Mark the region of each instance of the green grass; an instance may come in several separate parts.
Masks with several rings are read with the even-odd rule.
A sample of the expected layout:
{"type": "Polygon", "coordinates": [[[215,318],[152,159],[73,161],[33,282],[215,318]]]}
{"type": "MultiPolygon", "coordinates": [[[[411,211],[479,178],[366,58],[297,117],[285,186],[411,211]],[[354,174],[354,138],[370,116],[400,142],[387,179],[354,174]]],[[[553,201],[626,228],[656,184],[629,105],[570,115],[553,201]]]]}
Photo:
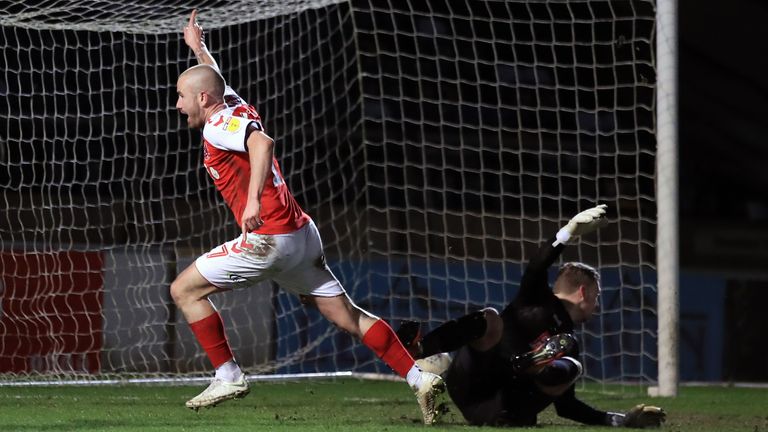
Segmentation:
{"type": "MultiPolygon", "coordinates": [[[[401,431],[422,429],[418,408],[412,394],[404,383],[341,379],[324,381],[305,381],[285,383],[256,382],[249,397],[195,413],[182,405],[204,387],[122,386],[0,387],[0,431],[330,431],[401,431]]],[[[684,387],[677,398],[649,398],[634,390],[610,394],[585,389],[580,392],[582,399],[596,407],[607,410],[624,410],[640,402],[663,406],[668,412],[667,431],[733,431],[768,432],[768,389],[705,387],[694,388],[684,387]]],[[[540,415],[538,431],[605,431],[606,428],[585,427],[557,417],[551,408],[540,415]]],[[[449,431],[489,430],[467,426],[455,408],[450,404],[451,411],[434,430],[449,431]]]]}

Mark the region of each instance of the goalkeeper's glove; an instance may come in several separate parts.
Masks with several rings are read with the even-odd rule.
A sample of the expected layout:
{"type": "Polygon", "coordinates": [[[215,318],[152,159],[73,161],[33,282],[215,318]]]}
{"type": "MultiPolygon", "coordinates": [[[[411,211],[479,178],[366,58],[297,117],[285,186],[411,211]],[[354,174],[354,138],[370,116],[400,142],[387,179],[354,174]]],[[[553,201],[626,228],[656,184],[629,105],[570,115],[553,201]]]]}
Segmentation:
{"type": "Polygon", "coordinates": [[[556,240],[553,247],[561,243],[565,243],[572,237],[579,236],[593,231],[602,225],[604,221],[602,218],[606,211],[607,205],[601,204],[597,206],[579,213],[575,216],[564,226],[560,229],[556,235],[556,240]]]}
{"type": "Polygon", "coordinates": [[[608,412],[606,422],[608,425],[616,427],[639,428],[659,428],[666,419],[666,414],[664,410],[658,407],[641,404],[638,404],[625,414],[619,413],[608,412]]]}

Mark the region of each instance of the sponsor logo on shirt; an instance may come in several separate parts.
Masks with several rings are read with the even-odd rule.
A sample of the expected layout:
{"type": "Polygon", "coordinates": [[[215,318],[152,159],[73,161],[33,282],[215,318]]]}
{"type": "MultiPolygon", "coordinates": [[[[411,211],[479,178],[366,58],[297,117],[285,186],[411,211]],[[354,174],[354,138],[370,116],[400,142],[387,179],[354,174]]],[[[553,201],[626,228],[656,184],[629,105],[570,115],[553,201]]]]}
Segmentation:
{"type": "Polygon", "coordinates": [[[229,117],[223,126],[224,130],[230,133],[235,133],[240,130],[241,126],[241,121],[237,118],[233,117],[229,117]]]}

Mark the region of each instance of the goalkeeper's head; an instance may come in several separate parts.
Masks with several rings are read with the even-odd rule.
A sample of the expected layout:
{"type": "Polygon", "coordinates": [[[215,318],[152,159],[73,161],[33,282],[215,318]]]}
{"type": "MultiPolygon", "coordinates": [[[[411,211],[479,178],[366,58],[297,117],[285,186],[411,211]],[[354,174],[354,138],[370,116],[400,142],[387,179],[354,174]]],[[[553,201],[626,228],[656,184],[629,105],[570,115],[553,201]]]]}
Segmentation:
{"type": "Polygon", "coordinates": [[[600,284],[600,276],[596,269],[583,263],[577,262],[568,262],[561,267],[555,281],[553,291],[556,296],[566,303],[566,307],[574,323],[581,323],[587,321],[595,312],[599,306],[599,297],[601,289],[600,284]]]}
{"type": "Polygon", "coordinates": [[[219,110],[224,100],[225,82],[220,73],[214,68],[208,65],[202,64],[188,69],[181,74],[177,82],[178,99],[175,107],[183,114],[188,116],[188,124],[190,128],[201,128],[210,115],[219,110]]]}

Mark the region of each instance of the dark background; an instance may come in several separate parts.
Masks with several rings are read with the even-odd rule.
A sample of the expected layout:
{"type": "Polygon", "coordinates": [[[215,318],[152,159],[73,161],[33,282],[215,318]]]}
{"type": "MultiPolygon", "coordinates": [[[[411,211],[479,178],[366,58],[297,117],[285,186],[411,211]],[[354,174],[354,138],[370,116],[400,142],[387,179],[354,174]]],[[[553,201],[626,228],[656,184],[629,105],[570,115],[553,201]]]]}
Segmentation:
{"type": "Polygon", "coordinates": [[[709,267],[738,268],[744,267],[759,272],[764,272],[768,245],[765,241],[768,227],[768,196],[765,192],[768,176],[764,163],[768,158],[768,137],[765,121],[765,104],[768,99],[768,82],[765,78],[768,67],[767,57],[754,53],[755,41],[766,40],[768,32],[763,24],[768,8],[764,2],[743,0],[726,4],[711,1],[699,2],[684,0],[680,2],[680,113],[680,203],[682,264],[688,267],[705,268],[709,267]],[[702,239],[722,233],[723,239],[731,229],[733,244],[723,243],[722,249],[701,247],[702,239]],[[735,251],[742,248],[740,257],[735,251]]]}
{"type": "Polygon", "coordinates": [[[768,37],[765,21],[768,16],[768,4],[755,0],[728,2],[682,0],[679,4],[680,70],[679,86],[680,158],[680,257],[682,270],[725,274],[727,278],[724,359],[727,378],[738,379],[751,376],[768,379],[767,349],[751,342],[768,329],[763,310],[768,300],[768,198],[768,171],[765,166],[768,156],[768,129],[766,125],[768,94],[768,58],[760,52],[760,46],[768,37]]]}
{"type": "MultiPolygon", "coordinates": [[[[654,242],[655,201],[641,197],[653,195],[653,157],[623,158],[612,151],[623,143],[654,151],[654,137],[642,128],[651,126],[654,76],[651,60],[652,22],[621,20],[639,11],[652,14],[649,1],[591,2],[514,3],[488,2],[489,8],[471,10],[474,20],[444,20],[449,29],[475,44],[435,44],[435,34],[410,37],[420,29],[410,15],[469,16],[460,3],[414,1],[399,22],[366,18],[371,8],[360,2],[358,47],[351,44],[350,16],[334,9],[241,25],[212,34],[212,45],[225,59],[229,81],[266,116],[268,129],[277,132],[291,185],[316,219],[372,228],[362,241],[341,233],[334,248],[366,251],[364,241],[382,245],[380,255],[415,253],[441,259],[518,260],[556,223],[599,199],[640,219],[621,222],[641,228],[622,231],[623,241],[654,242]],[[576,128],[578,113],[615,105],[627,107],[606,127],[625,131],[608,136],[576,128]],[[547,64],[553,54],[559,63],[587,66],[527,68],[517,65],[509,81],[500,82],[494,63],[547,64]],[[567,18],[607,18],[596,26],[550,26],[547,20],[567,18]],[[348,86],[356,75],[355,49],[362,51],[362,71],[369,73],[360,86],[348,86]],[[294,78],[327,57],[336,59],[300,83],[294,78]],[[638,60],[623,69],[598,71],[589,65],[638,60]],[[492,220],[464,215],[465,208],[502,216],[492,220]],[[594,42],[636,39],[640,42],[603,46],[594,42]],[[363,133],[370,142],[364,160],[359,141],[363,133]],[[521,217],[546,222],[525,227],[517,222],[521,217]],[[578,49],[552,44],[551,40],[577,42],[578,49]],[[355,107],[361,91],[374,101],[355,107]],[[236,45],[242,34],[258,35],[246,44],[236,45]],[[317,145],[305,153],[301,144],[311,138],[317,145]],[[248,53],[257,50],[265,61],[254,63],[248,53]],[[374,207],[369,213],[356,210],[357,204],[374,207]],[[432,61],[436,53],[456,61],[432,61]],[[569,153],[601,155],[574,158],[569,153]],[[389,37],[401,31],[409,37],[389,37]],[[276,71],[269,65],[288,65],[276,71]]],[[[84,244],[93,249],[121,244],[162,244],[168,242],[198,250],[236,232],[228,212],[214,205],[219,199],[199,166],[199,140],[168,107],[174,103],[174,79],[191,59],[178,37],[76,31],[40,32],[3,27],[0,40],[4,56],[0,129],[8,163],[0,173],[6,208],[1,210],[3,244],[84,244]],[[86,74],[67,66],[79,62],[97,68],[86,74]],[[45,151],[25,144],[40,142],[45,151]]],[[[768,183],[765,105],[768,95],[768,61],[753,41],[768,41],[768,5],[756,0],[729,2],[682,0],[679,4],[679,66],[680,270],[725,278],[724,379],[768,380],[765,345],[756,343],[766,330],[762,307],[768,303],[768,183]]],[[[653,263],[653,248],[619,245],[603,254],[653,263]]],[[[587,245],[582,252],[591,257],[596,249],[587,245]]],[[[47,15],[53,23],[63,17],[47,15]]]]}

